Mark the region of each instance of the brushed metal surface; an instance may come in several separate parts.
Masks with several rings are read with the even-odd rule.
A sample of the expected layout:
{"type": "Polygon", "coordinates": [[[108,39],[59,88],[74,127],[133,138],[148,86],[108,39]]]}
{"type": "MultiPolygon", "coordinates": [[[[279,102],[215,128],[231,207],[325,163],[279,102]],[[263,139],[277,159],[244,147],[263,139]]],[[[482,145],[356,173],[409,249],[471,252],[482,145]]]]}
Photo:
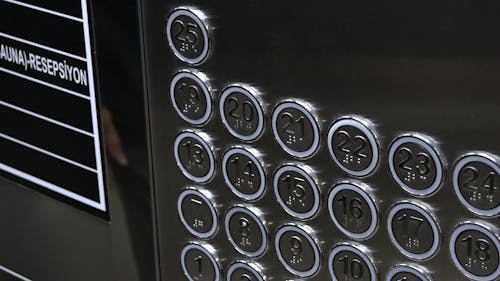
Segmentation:
{"type": "MultiPolygon", "coordinates": [[[[320,121],[321,140],[318,152],[308,160],[298,161],[313,167],[319,178],[322,195],[321,209],[315,218],[301,222],[313,228],[319,238],[322,258],[320,271],[311,280],[329,280],[327,260],[331,248],[340,243],[355,243],[337,229],[328,216],[326,201],[330,188],[339,182],[354,180],[330,159],[326,143],[327,130],[334,121],[343,116],[361,116],[372,122],[380,143],[380,162],[370,176],[355,179],[371,188],[380,211],[381,226],[371,238],[359,243],[368,248],[382,280],[393,265],[412,263],[390,243],[385,223],[390,206],[405,199],[427,203],[437,216],[441,230],[441,247],[431,260],[417,263],[429,271],[434,280],[467,280],[453,265],[448,252],[449,236],[459,222],[477,218],[462,206],[452,190],[451,165],[463,155],[472,151],[488,151],[499,156],[500,72],[500,18],[497,13],[500,3],[492,1],[387,1],[383,3],[370,1],[238,1],[152,0],[143,2],[145,43],[156,191],[158,210],[160,263],[162,280],[184,280],[179,258],[182,247],[190,241],[198,241],[181,226],[175,206],[177,197],[183,188],[194,184],[180,173],[172,153],[174,139],[181,130],[192,128],[177,115],[169,99],[169,83],[175,72],[186,67],[170,50],[165,35],[165,23],[170,12],[181,6],[195,7],[207,15],[207,22],[213,28],[212,55],[196,69],[207,74],[214,89],[215,106],[222,89],[232,83],[244,83],[255,87],[262,95],[266,117],[266,126],[262,137],[249,145],[263,153],[263,162],[269,163],[268,184],[275,169],[284,163],[296,160],[283,151],[274,139],[271,131],[270,114],[275,105],[286,99],[304,99],[314,106],[320,121]],[[413,132],[422,133],[435,139],[444,164],[444,183],[433,196],[420,199],[412,196],[399,187],[389,172],[388,149],[392,141],[400,135],[413,132]]],[[[242,144],[226,130],[218,114],[200,129],[212,138],[217,156],[216,175],[213,180],[203,186],[213,192],[216,202],[223,211],[242,202],[225,185],[221,171],[220,160],[223,152],[230,147],[242,144]]],[[[251,204],[263,211],[272,238],[281,225],[298,221],[281,209],[274,197],[272,186],[267,184],[265,196],[251,204]]],[[[235,261],[244,259],[227,240],[220,228],[214,238],[204,241],[214,247],[224,271],[235,261]]],[[[266,254],[255,260],[262,264],[264,273],[275,280],[296,279],[278,263],[271,239],[270,247],[266,254]]],[[[498,228],[500,221],[498,217],[481,219],[498,228]]]]}

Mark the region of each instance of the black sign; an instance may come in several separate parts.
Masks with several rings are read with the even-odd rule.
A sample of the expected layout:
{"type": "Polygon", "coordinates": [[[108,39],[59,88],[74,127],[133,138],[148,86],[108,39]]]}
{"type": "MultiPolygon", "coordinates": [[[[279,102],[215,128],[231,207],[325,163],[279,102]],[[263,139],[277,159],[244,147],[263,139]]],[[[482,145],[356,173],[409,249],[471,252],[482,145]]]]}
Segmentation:
{"type": "Polygon", "coordinates": [[[90,32],[88,8],[86,0],[46,1],[25,0],[21,1],[9,0],[0,0],[0,121],[0,173],[6,177],[84,208],[107,216],[106,192],[104,183],[96,90],[94,83],[91,37],[90,32]]]}

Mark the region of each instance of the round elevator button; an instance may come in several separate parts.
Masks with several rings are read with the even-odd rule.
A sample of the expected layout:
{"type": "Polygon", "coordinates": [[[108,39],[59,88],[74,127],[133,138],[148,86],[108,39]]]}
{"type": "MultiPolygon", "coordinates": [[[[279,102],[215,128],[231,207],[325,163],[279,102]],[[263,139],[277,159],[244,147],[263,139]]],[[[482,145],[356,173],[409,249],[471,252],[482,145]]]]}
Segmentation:
{"type": "Polygon", "coordinates": [[[308,227],[302,227],[289,224],[283,226],[277,231],[275,239],[275,247],[279,260],[287,271],[299,277],[306,278],[310,277],[316,274],[320,266],[320,253],[319,248],[308,227]]]}
{"type": "Polygon", "coordinates": [[[342,244],[333,248],[329,256],[328,263],[329,270],[332,280],[337,281],[353,280],[362,281],[377,281],[377,272],[372,261],[362,248],[346,244],[342,244]]]}
{"type": "Polygon", "coordinates": [[[189,64],[197,65],[206,59],[209,53],[209,45],[210,43],[207,25],[203,22],[206,18],[200,11],[186,8],[178,8],[170,14],[167,21],[166,32],[168,42],[171,49],[180,60],[189,64]]]}
{"type": "Polygon", "coordinates": [[[265,280],[258,265],[247,262],[239,261],[234,263],[228,268],[227,273],[227,281],[263,281],[265,280]]]}
{"type": "Polygon", "coordinates": [[[498,157],[484,153],[476,153],[467,155],[461,158],[455,165],[453,173],[453,184],[455,192],[461,203],[470,211],[480,216],[491,217],[496,216],[500,214],[500,166],[498,157]]]}
{"type": "Polygon", "coordinates": [[[177,206],[178,213],[182,223],[191,234],[199,238],[208,238],[213,236],[217,230],[218,220],[214,204],[209,198],[212,198],[208,191],[201,191],[190,188],[182,191],[178,199],[177,206]]]}
{"type": "Polygon", "coordinates": [[[185,275],[189,281],[220,281],[220,268],[216,259],[214,255],[214,251],[211,246],[207,245],[202,245],[191,243],[186,245],[183,249],[181,253],[181,264],[183,271],[185,275]]]}
{"type": "Polygon", "coordinates": [[[242,254],[249,257],[257,257],[263,255],[267,248],[268,244],[267,231],[262,219],[262,214],[254,208],[250,207],[235,206],[228,211],[225,218],[225,224],[226,234],[230,242],[237,251],[242,254]]]}
{"type": "Polygon", "coordinates": [[[264,114],[262,105],[257,90],[249,86],[239,85],[232,85],[223,90],[220,98],[219,107],[221,118],[224,125],[232,135],[244,141],[254,141],[260,137],[264,129],[264,114]]]}
{"type": "Polygon", "coordinates": [[[222,161],[222,171],[224,179],[226,183],[234,194],[243,199],[249,201],[255,200],[261,197],[265,191],[266,181],[266,175],[263,166],[262,161],[258,159],[260,155],[255,149],[249,149],[241,147],[234,147],[225,152],[222,161]]]}
{"type": "Polygon", "coordinates": [[[434,217],[427,208],[415,203],[407,202],[395,204],[390,210],[387,221],[387,226],[390,239],[395,246],[401,253],[409,258],[416,260],[425,260],[429,259],[435,255],[440,245],[440,233],[438,225],[434,217]]]}
{"type": "Polygon", "coordinates": [[[170,95],[174,108],[180,117],[187,122],[193,125],[203,125],[209,120],[212,114],[212,101],[210,93],[211,89],[208,85],[208,80],[203,74],[185,70],[175,74],[172,80],[170,90],[170,95]]]}
{"type": "Polygon", "coordinates": [[[468,222],[458,226],[453,232],[450,238],[450,253],[453,262],[460,272],[470,279],[480,281],[490,281],[497,280],[500,276],[500,268],[499,264],[500,256],[500,239],[497,233],[493,231],[493,227],[477,223],[468,222]]]}
{"type": "Polygon", "coordinates": [[[331,127],[328,134],[328,148],[331,156],[337,165],[346,172],[351,175],[360,177],[368,175],[374,171],[378,163],[379,155],[379,147],[374,133],[370,126],[368,121],[358,118],[347,117],[336,121],[331,127]]]}
{"type": "Polygon", "coordinates": [[[416,266],[404,265],[397,265],[399,266],[392,267],[389,271],[385,280],[386,281],[433,281],[424,270],[416,266]]]}
{"type": "Polygon", "coordinates": [[[401,136],[393,142],[389,150],[389,164],[391,173],[394,179],[404,190],[413,195],[418,196],[428,196],[436,192],[442,183],[443,173],[442,162],[436,149],[431,146],[431,141],[425,137],[416,135],[401,136]]]}
{"type": "Polygon", "coordinates": [[[333,187],[328,198],[328,209],[330,217],[336,226],[345,234],[351,238],[360,240],[367,239],[375,233],[378,225],[378,210],[373,199],[368,193],[367,188],[362,187],[351,183],[341,183],[333,187]]]}
{"type": "Polygon", "coordinates": [[[298,219],[308,219],[313,217],[318,212],[320,205],[320,192],[317,183],[312,177],[313,173],[311,168],[301,165],[287,164],[280,167],[275,173],[273,181],[273,187],[276,199],[282,208],[290,215],[298,219]]]}
{"type": "Polygon", "coordinates": [[[174,155],[178,166],[184,175],[188,178],[199,183],[206,183],[213,177],[215,169],[215,160],[206,135],[202,133],[197,133],[190,131],[184,131],[176,137],[174,145],[174,155]]]}
{"type": "Polygon", "coordinates": [[[292,156],[302,159],[311,157],[316,152],[319,147],[320,139],[318,122],[311,112],[312,107],[303,102],[295,101],[284,101],[276,107],[272,115],[272,127],[274,136],[277,142],[279,143],[283,150],[292,156]]]}

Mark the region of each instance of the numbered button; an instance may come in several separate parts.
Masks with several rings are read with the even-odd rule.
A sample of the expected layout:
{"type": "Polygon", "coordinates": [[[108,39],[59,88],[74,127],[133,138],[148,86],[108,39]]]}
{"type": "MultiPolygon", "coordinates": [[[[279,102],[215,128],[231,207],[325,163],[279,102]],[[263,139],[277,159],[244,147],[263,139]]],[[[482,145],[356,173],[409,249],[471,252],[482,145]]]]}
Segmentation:
{"type": "Polygon", "coordinates": [[[307,278],[316,274],[320,266],[320,253],[319,248],[311,230],[305,226],[301,227],[289,224],[281,227],[276,233],[275,242],[275,246],[279,260],[286,270],[299,277],[307,278]]]}
{"type": "Polygon", "coordinates": [[[431,145],[431,141],[422,136],[404,136],[395,140],[392,144],[389,151],[389,162],[391,174],[397,183],[405,190],[411,194],[418,196],[428,196],[437,191],[441,184],[443,177],[443,172],[442,163],[436,149],[431,145]]]}
{"type": "Polygon", "coordinates": [[[345,234],[351,238],[360,240],[367,239],[375,233],[378,225],[378,210],[372,198],[368,192],[368,188],[350,183],[342,183],[334,186],[328,198],[328,208],[330,217],[336,226],[345,234]]]}
{"type": "Polygon", "coordinates": [[[189,232],[199,238],[207,238],[211,237],[216,233],[218,222],[216,210],[212,198],[214,197],[206,190],[201,191],[190,188],[182,191],[178,199],[177,208],[181,221],[189,232]]]}
{"type": "Polygon", "coordinates": [[[463,157],[456,163],[453,173],[453,184],[456,194],[463,205],[472,212],[478,215],[488,217],[496,216],[500,214],[500,169],[498,157],[484,153],[478,153],[476,154],[470,154],[463,157]]]}
{"type": "Polygon", "coordinates": [[[176,137],[174,145],[174,155],[178,166],[184,175],[188,178],[199,183],[206,183],[213,177],[215,168],[215,158],[209,145],[208,136],[203,133],[195,133],[191,131],[184,131],[176,137]]]}
{"type": "Polygon", "coordinates": [[[387,223],[388,230],[391,241],[402,254],[414,260],[428,260],[436,254],[440,244],[440,233],[438,225],[433,215],[427,209],[431,209],[419,204],[408,202],[405,202],[394,205],[391,209],[388,216],[387,223]]]}
{"type": "Polygon", "coordinates": [[[273,188],[277,201],[288,214],[299,219],[308,219],[313,217],[318,211],[320,207],[320,192],[317,183],[313,178],[314,173],[312,169],[303,165],[286,164],[280,167],[275,173],[273,181],[273,188]]]}
{"type": "Polygon", "coordinates": [[[399,265],[390,269],[385,280],[388,281],[432,281],[432,280],[425,270],[421,268],[416,266],[404,265],[399,265]]]}
{"type": "Polygon", "coordinates": [[[233,85],[226,88],[221,95],[219,105],[220,114],[224,125],[232,135],[244,141],[254,141],[262,134],[264,127],[264,114],[261,102],[257,91],[253,88],[249,86],[237,85],[233,85]]]}
{"type": "Polygon", "coordinates": [[[265,279],[261,272],[261,268],[257,264],[253,263],[239,261],[234,263],[228,268],[227,273],[227,281],[264,281],[265,279]]]}
{"type": "Polygon", "coordinates": [[[171,99],[175,109],[180,117],[191,124],[196,125],[203,125],[209,120],[212,113],[212,101],[210,93],[211,90],[209,86],[206,77],[200,73],[188,71],[181,71],[174,76],[171,83],[170,92],[171,99]]]}
{"type": "Polygon", "coordinates": [[[209,48],[210,44],[207,25],[203,22],[206,18],[200,11],[191,9],[179,8],[171,13],[167,21],[166,33],[169,45],[171,49],[178,58],[183,61],[190,64],[198,64],[204,61],[207,57],[209,53],[209,48]]]}
{"type": "Polygon", "coordinates": [[[465,223],[456,228],[453,232],[450,239],[450,253],[454,264],[465,276],[472,280],[483,281],[490,281],[497,280],[500,276],[499,256],[500,242],[498,234],[491,230],[495,229],[485,224],[465,223]]]}
{"type": "Polygon", "coordinates": [[[335,281],[355,280],[360,281],[377,281],[377,271],[372,261],[366,253],[368,251],[359,245],[358,247],[346,244],[342,244],[333,248],[329,256],[328,265],[331,278],[335,281]]]}
{"type": "Polygon", "coordinates": [[[344,118],[335,122],[331,127],[328,134],[328,146],[331,157],[339,167],[350,175],[362,177],[368,175],[374,171],[377,165],[379,157],[379,146],[374,133],[370,126],[368,121],[358,118],[344,118]]]}
{"type": "Polygon", "coordinates": [[[230,209],[227,213],[225,219],[225,224],[226,234],[233,247],[240,253],[249,257],[257,257],[262,255],[266,250],[268,245],[267,232],[265,225],[261,219],[263,216],[256,208],[237,206],[230,209]]]}
{"type": "Polygon", "coordinates": [[[211,246],[207,245],[203,245],[191,243],[184,247],[181,253],[181,264],[183,271],[185,275],[189,281],[220,281],[220,268],[214,254],[214,250],[211,246]]]}
{"type": "Polygon", "coordinates": [[[250,201],[255,200],[261,197],[265,190],[266,180],[265,173],[262,162],[260,159],[260,153],[253,149],[249,149],[241,147],[233,147],[224,154],[222,162],[222,172],[226,183],[234,194],[243,199],[250,201]]]}
{"type": "Polygon", "coordinates": [[[293,156],[302,159],[311,157],[317,150],[320,142],[318,122],[311,112],[312,107],[303,102],[293,101],[286,101],[279,104],[275,109],[272,116],[272,127],[274,136],[277,141],[284,150],[284,151],[293,156]]]}

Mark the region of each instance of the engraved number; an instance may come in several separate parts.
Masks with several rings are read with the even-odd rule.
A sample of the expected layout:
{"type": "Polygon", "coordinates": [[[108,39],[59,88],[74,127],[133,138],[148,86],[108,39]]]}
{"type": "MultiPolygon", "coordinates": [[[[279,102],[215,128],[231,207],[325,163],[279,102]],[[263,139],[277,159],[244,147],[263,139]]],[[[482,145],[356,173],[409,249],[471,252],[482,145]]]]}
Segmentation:
{"type": "Polygon", "coordinates": [[[344,131],[340,131],[336,134],[337,138],[341,138],[341,140],[337,147],[338,150],[346,154],[352,153],[353,154],[360,158],[366,158],[367,156],[366,154],[362,152],[367,146],[367,141],[365,137],[360,135],[356,135],[353,139],[348,132],[344,131]],[[352,150],[345,146],[351,141],[354,147],[352,150]]]}
{"type": "Polygon", "coordinates": [[[466,179],[464,181],[463,186],[469,189],[476,190],[480,189],[481,188],[486,190],[490,192],[490,194],[494,194],[497,189],[495,185],[494,178],[495,180],[495,174],[494,172],[490,172],[482,181],[482,183],[479,183],[479,178],[480,178],[478,170],[474,167],[470,166],[468,166],[464,168],[462,172],[464,175],[468,175],[466,179]]]}
{"type": "Polygon", "coordinates": [[[190,141],[188,140],[182,144],[182,147],[186,148],[186,155],[187,159],[193,159],[195,163],[199,165],[203,163],[204,159],[203,152],[203,147],[199,144],[194,144],[190,141]]]}
{"type": "Polygon", "coordinates": [[[305,134],[305,119],[302,115],[298,118],[294,118],[292,114],[288,112],[286,112],[282,114],[280,118],[284,120],[284,123],[282,129],[287,133],[291,135],[297,135],[302,138],[305,134]]]}
{"type": "Polygon", "coordinates": [[[286,174],[285,176],[281,178],[281,181],[286,183],[289,196],[292,196],[299,199],[305,197],[306,193],[304,186],[305,179],[301,177],[297,177],[297,176],[293,177],[289,174],[286,174]]]}
{"type": "Polygon", "coordinates": [[[490,260],[491,256],[489,252],[489,251],[491,247],[487,240],[481,239],[476,240],[474,244],[470,235],[469,236],[461,240],[462,243],[466,244],[467,250],[467,256],[470,258],[474,258],[474,257],[484,262],[488,262],[490,260]]]}
{"type": "Polygon", "coordinates": [[[342,196],[341,198],[336,201],[338,201],[342,203],[344,216],[350,215],[351,216],[357,219],[361,218],[363,216],[363,212],[361,207],[363,203],[362,199],[357,198],[353,198],[349,201],[349,205],[347,202],[347,198],[346,196],[342,196]]]}
{"type": "Polygon", "coordinates": [[[413,152],[407,148],[401,148],[398,152],[398,154],[403,155],[403,159],[398,164],[399,168],[410,172],[416,169],[420,175],[424,175],[428,174],[431,170],[430,163],[430,157],[426,153],[422,152],[416,154],[417,163],[413,162],[414,158],[413,152]]]}
{"type": "Polygon", "coordinates": [[[343,262],[343,273],[345,276],[349,276],[353,278],[354,279],[360,279],[364,276],[363,275],[364,272],[362,263],[357,259],[355,258],[351,260],[350,261],[349,257],[346,255],[338,259],[342,264],[343,262]]]}
{"type": "Polygon", "coordinates": [[[186,43],[186,42],[193,45],[197,43],[199,38],[197,31],[196,33],[197,27],[197,25],[190,23],[186,24],[182,21],[177,19],[174,23],[175,29],[177,29],[177,31],[173,32],[176,34],[174,35],[175,39],[181,42],[186,43]]]}
{"type": "Polygon", "coordinates": [[[178,85],[178,89],[182,92],[186,102],[193,106],[198,105],[200,101],[200,91],[198,87],[194,85],[186,83],[180,83],[182,84],[178,85]]]}
{"type": "Polygon", "coordinates": [[[242,105],[237,98],[233,97],[229,97],[228,100],[228,106],[230,107],[229,112],[229,116],[230,116],[236,119],[242,119],[245,121],[249,122],[253,121],[254,117],[254,108],[252,104],[248,101],[244,101],[242,105]]]}
{"type": "Polygon", "coordinates": [[[409,215],[405,213],[396,219],[396,221],[402,223],[403,230],[403,234],[407,237],[418,238],[422,227],[424,223],[424,219],[423,219],[419,217],[409,215]],[[413,225],[413,227],[410,226],[413,225]],[[409,230],[412,229],[411,231],[409,230]]]}

